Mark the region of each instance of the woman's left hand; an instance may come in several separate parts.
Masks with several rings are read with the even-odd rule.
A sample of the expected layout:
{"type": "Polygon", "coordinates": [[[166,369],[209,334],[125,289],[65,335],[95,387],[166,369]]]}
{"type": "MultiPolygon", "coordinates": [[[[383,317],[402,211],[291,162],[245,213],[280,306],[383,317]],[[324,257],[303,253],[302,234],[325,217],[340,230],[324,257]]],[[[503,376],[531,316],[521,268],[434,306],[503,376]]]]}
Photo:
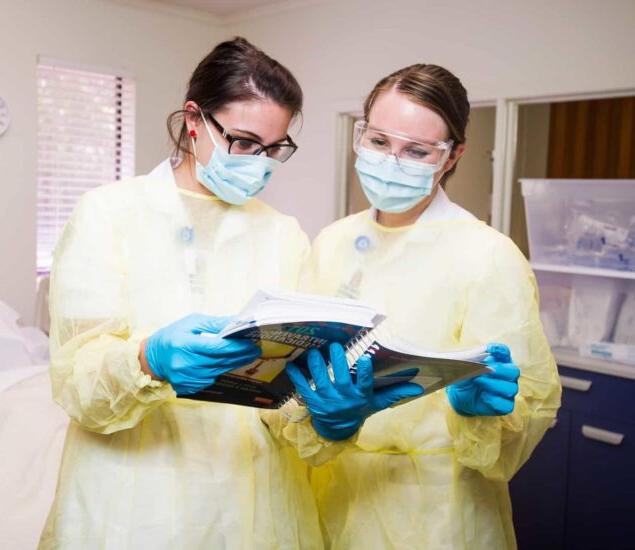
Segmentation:
{"type": "Polygon", "coordinates": [[[333,343],[329,349],[334,378],[332,382],[323,357],[317,349],[311,349],[308,354],[308,366],[315,386],[314,390],[298,367],[290,362],[286,368],[287,374],[304,400],[311,414],[313,427],[323,437],[333,440],[344,440],[353,436],[367,417],[404,399],[417,397],[425,391],[417,384],[405,382],[397,383],[374,391],[374,380],[371,356],[362,356],[356,363],[357,369],[356,382],[353,381],[343,347],[339,344],[333,343]]]}
{"type": "Polygon", "coordinates": [[[521,371],[513,362],[509,348],[502,344],[488,344],[487,350],[490,355],[484,361],[493,371],[449,386],[445,388],[451,405],[458,414],[465,416],[501,416],[509,414],[514,411],[515,397],[518,392],[518,379],[521,371]]]}

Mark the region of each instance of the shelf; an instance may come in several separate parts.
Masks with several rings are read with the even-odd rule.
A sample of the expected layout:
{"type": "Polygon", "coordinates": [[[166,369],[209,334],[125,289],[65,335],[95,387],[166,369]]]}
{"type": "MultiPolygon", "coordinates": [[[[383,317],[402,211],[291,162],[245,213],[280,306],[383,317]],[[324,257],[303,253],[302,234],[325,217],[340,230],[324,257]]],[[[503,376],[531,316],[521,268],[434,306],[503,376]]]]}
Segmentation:
{"type": "Polygon", "coordinates": [[[623,271],[589,267],[572,265],[566,265],[550,264],[535,262],[530,262],[532,269],[536,271],[552,272],[561,273],[574,274],[594,276],[610,278],[618,278],[622,279],[635,280],[635,272],[631,271],[623,271]]]}
{"type": "Polygon", "coordinates": [[[635,379],[635,366],[603,360],[598,358],[592,358],[580,356],[576,351],[568,349],[558,348],[553,348],[552,350],[555,358],[558,365],[568,367],[595,372],[608,375],[631,379],[635,379]]]}

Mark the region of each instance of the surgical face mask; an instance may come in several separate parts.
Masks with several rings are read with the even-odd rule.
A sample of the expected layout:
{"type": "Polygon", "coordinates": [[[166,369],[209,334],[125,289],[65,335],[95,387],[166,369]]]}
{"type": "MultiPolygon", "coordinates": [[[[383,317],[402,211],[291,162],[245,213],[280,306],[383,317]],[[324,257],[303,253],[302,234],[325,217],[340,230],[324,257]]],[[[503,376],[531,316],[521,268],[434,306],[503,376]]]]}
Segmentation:
{"type": "MultiPolygon", "coordinates": [[[[270,179],[273,171],[281,162],[266,156],[256,155],[230,155],[216,142],[205,118],[201,115],[208,134],[215,146],[214,150],[208,163],[204,166],[196,159],[196,174],[198,181],[223,201],[235,205],[243,205],[250,199],[262,191],[270,179]]],[[[195,157],[197,151],[194,146],[195,157]]]]}
{"type": "Polygon", "coordinates": [[[402,160],[398,161],[394,156],[389,156],[364,148],[360,148],[355,166],[363,190],[371,205],[378,210],[393,213],[405,212],[430,195],[434,187],[434,175],[437,170],[435,165],[402,160]],[[403,172],[402,167],[406,167],[408,173],[403,172]]]}

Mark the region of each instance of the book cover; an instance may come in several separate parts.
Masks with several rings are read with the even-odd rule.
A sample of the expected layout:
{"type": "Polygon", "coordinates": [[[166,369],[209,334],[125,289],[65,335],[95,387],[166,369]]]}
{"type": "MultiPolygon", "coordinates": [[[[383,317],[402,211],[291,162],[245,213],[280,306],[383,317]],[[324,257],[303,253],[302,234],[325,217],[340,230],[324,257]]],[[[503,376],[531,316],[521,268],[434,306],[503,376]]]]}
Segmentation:
{"type": "Polygon", "coordinates": [[[299,321],[261,326],[251,325],[231,333],[231,338],[249,339],[261,348],[262,356],[251,364],[220,376],[214,385],[186,398],[192,399],[230,403],[255,407],[272,409],[280,407],[294,393],[294,387],[284,371],[286,364],[292,361],[301,367],[305,364],[302,355],[310,348],[317,348],[325,353],[331,341],[345,345],[365,327],[339,322],[309,321],[299,321]]]}

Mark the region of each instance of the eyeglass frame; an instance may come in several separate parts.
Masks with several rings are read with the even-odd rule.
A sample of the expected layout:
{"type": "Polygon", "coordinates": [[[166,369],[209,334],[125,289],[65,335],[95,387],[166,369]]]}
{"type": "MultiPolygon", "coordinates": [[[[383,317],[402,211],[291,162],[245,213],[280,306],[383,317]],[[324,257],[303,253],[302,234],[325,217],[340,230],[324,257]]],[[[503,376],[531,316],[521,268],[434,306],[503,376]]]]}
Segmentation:
{"type": "MultiPolygon", "coordinates": [[[[243,137],[236,137],[231,134],[217,121],[213,115],[207,113],[206,118],[210,120],[214,126],[221,134],[223,138],[227,140],[228,144],[227,152],[231,155],[231,146],[237,141],[247,141],[255,144],[259,146],[259,148],[256,152],[248,154],[251,156],[258,156],[270,149],[277,147],[284,147],[291,148],[292,150],[288,157],[280,162],[285,162],[289,160],[297,150],[298,148],[297,144],[292,140],[291,136],[287,134],[285,139],[289,143],[276,143],[268,145],[265,145],[258,141],[251,138],[243,137]]],[[[267,154],[270,159],[275,157],[271,157],[267,154]]]]}

